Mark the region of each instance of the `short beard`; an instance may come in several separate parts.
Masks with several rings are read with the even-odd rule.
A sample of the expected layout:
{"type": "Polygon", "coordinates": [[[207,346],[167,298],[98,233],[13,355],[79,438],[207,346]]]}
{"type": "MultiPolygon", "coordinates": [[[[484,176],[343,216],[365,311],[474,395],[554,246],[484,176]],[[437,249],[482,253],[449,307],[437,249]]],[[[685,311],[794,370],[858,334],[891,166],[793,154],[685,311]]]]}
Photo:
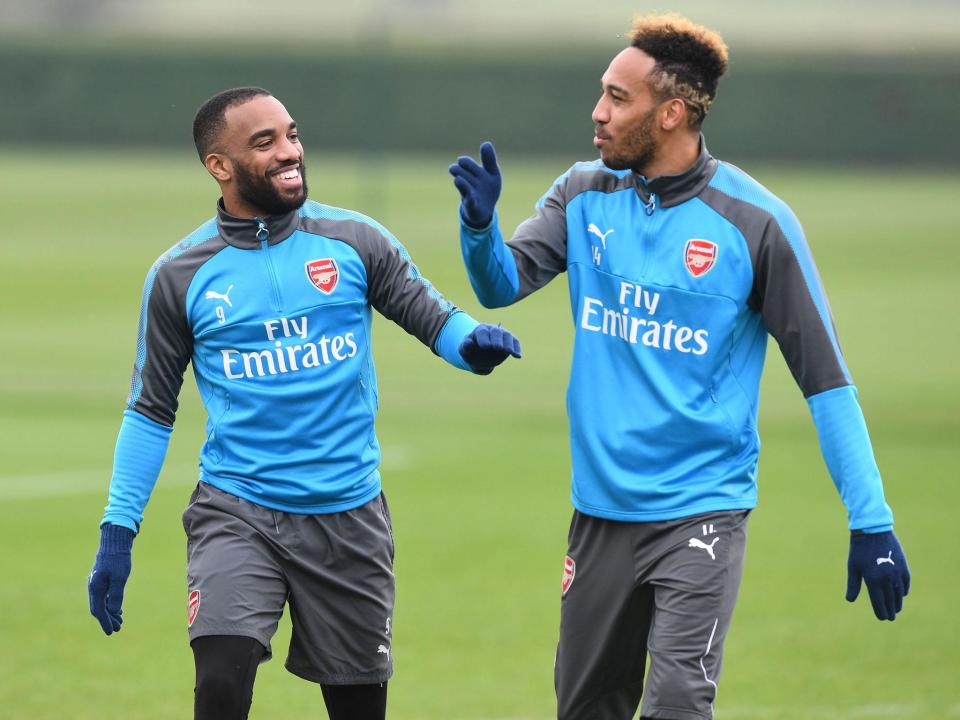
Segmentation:
{"type": "Polygon", "coordinates": [[[607,167],[614,170],[630,169],[641,172],[653,162],[659,148],[655,136],[656,108],[652,108],[649,112],[641,118],[639,123],[624,139],[624,150],[619,154],[607,157],[601,152],[601,158],[607,167]]]}
{"type": "Polygon", "coordinates": [[[301,194],[292,199],[285,199],[274,187],[269,178],[257,175],[249,170],[245,165],[234,161],[234,175],[236,182],[236,187],[239,197],[252,207],[260,211],[263,215],[272,216],[282,215],[300,208],[306,201],[308,191],[306,177],[305,164],[301,161],[299,168],[302,184],[301,194]]]}

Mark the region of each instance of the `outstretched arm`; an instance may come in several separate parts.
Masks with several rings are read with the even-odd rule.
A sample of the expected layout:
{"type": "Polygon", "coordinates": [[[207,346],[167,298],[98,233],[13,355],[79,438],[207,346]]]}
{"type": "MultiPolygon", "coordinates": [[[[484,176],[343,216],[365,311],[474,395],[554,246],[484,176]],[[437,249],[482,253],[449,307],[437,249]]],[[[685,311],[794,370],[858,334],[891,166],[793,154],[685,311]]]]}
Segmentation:
{"type": "Polygon", "coordinates": [[[445,298],[420,272],[404,246],[383,226],[368,218],[355,225],[356,234],[350,242],[360,255],[367,273],[368,299],[375,309],[416,337],[451,365],[478,374],[487,374],[509,357],[520,357],[520,343],[502,327],[491,333],[489,325],[482,325],[445,298]]]}

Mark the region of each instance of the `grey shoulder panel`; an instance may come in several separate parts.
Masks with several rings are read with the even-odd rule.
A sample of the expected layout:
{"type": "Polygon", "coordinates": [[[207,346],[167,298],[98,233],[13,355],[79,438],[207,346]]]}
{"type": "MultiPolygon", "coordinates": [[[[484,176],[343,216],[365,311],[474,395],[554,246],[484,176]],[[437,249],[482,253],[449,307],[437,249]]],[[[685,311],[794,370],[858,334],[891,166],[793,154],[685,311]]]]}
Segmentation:
{"type": "Polygon", "coordinates": [[[218,236],[199,239],[191,236],[162,256],[153,266],[149,272],[144,286],[137,343],[137,356],[131,380],[131,390],[127,405],[132,409],[159,423],[170,426],[174,423],[183,376],[193,351],[193,334],[187,317],[186,296],[190,283],[200,267],[228,245],[218,236]]]}
{"type": "Polygon", "coordinates": [[[302,218],[300,228],[304,231],[342,241],[354,249],[362,260],[366,272],[368,301],[379,313],[397,324],[432,350],[436,339],[447,320],[457,309],[421,274],[404,246],[387,229],[357,213],[346,219],[302,218]]]}
{"type": "Polygon", "coordinates": [[[817,272],[798,223],[793,219],[795,237],[788,237],[782,222],[774,213],[750,203],[730,196],[713,187],[706,187],[699,196],[701,200],[736,227],[745,238],[753,268],[753,284],[748,304],[762,315],[766,327],[776,340],[793,376],[806,397],[831,389],[851,384],[839,346],[830,310],[817,272]]]}
{"type": "Polygon", "coordinates": [[[612,172],[594,163],[577,163],[558,179],[537,203],[535,214],[519,225],[511,239],[506,243],[516,262],[519,281],[518,301],[544,286],[558,274],[566,270],[567,240],[566,207],[572,199],[583,192],[592,191],[611,193],[631,187],[633,183],[631,176],[612,172]]]}

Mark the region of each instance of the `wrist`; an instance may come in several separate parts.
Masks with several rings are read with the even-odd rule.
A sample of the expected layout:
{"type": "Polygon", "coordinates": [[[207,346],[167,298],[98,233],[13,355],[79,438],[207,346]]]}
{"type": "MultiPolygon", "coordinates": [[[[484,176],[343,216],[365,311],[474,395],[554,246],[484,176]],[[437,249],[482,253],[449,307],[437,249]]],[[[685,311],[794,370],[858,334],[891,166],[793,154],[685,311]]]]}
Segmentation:
{"type": "Polygon", "coordinates": [[[493,224],[495,217],[495,209],[490,213],[489,217],[484,218],[479,222],[474,218],[469,218],[462,203],[459,212],[461,222],[468,230],[474,233],[483,233],[489,230],[493,224]]]}
{"type": "Polygon", "coordinates": [[[125,553],[130,553],[135,535],[133,531],[128,528],[110,523],[106,523],[101,527],[100,544],[100,552],[112,554],[125,553]]]}

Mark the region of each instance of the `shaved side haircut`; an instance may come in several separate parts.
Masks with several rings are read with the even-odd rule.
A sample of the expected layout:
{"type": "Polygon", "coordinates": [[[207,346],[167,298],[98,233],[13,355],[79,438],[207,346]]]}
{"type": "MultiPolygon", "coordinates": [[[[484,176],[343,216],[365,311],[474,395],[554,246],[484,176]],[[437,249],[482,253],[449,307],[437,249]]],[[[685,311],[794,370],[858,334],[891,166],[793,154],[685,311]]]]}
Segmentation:
{"type": "Polygon", "coordinates": [[[198,110],[195,116],[193,124],[193,139],[200,159],[203,163],[206,157],[212,150],[226,125],[225,114],[229,108],[246,102],[255,97],[262,96],[272,96],[271,92],[259,87],[240,87],[223,91],[207,100],[198,110]]]}
{"type": "Polygon", "coordinates": [[[720,35],[679,15],[635,16],[629,36],[630,45],[642,51],[654,59],[656,64],[650,78],[651,87],[661,100],[676,97],[682,99],[688,107],[691,126],[700,127],[716,95],[719,80],[726,70],[728,62],[728,49],[720,35]]]}

